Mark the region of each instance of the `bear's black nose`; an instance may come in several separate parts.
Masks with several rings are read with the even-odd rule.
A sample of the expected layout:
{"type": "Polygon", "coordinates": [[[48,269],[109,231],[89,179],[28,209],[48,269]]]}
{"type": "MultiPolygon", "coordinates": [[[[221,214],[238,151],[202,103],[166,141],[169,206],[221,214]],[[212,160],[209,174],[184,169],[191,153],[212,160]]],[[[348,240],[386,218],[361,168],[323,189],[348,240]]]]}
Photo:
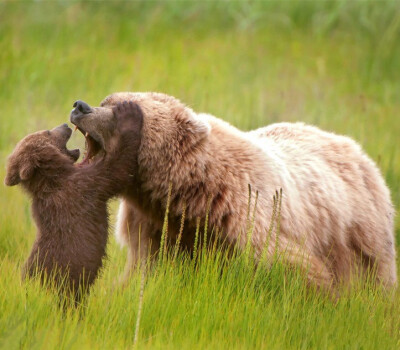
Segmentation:
{"type": "Polygon", "coordinates": [[[86,114],[91,113],[92,109],[88,104],[83,101],[79,100],[73,104],[73,107],[80,111],[81,113],[86,114]]]}

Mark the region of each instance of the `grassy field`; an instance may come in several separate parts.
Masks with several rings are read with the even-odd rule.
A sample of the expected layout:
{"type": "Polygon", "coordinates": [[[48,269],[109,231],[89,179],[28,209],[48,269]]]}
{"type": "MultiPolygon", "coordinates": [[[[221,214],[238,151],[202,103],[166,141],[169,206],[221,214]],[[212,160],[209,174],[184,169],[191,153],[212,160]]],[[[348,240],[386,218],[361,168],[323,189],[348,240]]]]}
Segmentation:
{"type": "MultiPolygon", "coordinates": [[[[124,2],[120,3],[38,2],[0,2],[0,179],[4,178],[5,160],[18,140],[28,133],[66,122],[74,100],[81,99],[95,106],[107,95],[116,91],[161,91],[178,97],[197,111],[207,111],[244,129],[250,129],[280,121],[302,121],[355,138],[379,165],[390,188],[396,208],[400,207],[400,7],[398,2],[291,1],[287,2],[124,2]]],[[[400,295],[389,298],[379,291],[367,288],[345,295],[336,304],[306,289],[301,277],[295,273],[285,273],[279,264],[268,271],[252,269],[241,257],[227,260],[222,253],[208,254],[202,250],[198,265],[182,256],[165,261],[149,274],[144,285],[142,311],[137,341],[134,345],[141,279],[139,270],[124,291],[113,286],[124,265],[126,254],[110,236],[106,265],[85,305],[64,314],[58,309],[55,297],[34,283],[21,283],[20,268],[28,254],[35,235],[28,198],[18,188],[6,188],[0,185],[0,347],[6,349],[28,348],[39,349],[129,348],[230,349],[260,348],[271,349],[400,349],[400,295]]],[[[82,146],[82,137],[76,133],[69,146],[82,146]]],[[[396,237],[400,243],[400,220],[396,219],[396,237]]],[[[113,202],[110,209],[114,214],[117,202],[113,202]]]]}

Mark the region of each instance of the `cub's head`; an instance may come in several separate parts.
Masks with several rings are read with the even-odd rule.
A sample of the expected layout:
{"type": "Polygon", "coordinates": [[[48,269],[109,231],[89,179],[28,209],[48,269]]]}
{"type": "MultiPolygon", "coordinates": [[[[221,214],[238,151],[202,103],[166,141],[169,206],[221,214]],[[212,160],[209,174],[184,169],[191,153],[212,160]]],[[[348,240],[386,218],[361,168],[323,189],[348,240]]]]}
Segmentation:
{"type": "Polygon", "coordinates": [[[80,153],[78,149],[68,150],[66,145],[71,135],[72,131],[66,123],[50,130],[41,131],[28,135],[18,143],[8,160],[5,182],[6,186],[13,186],[19,184],[28,184],[39,177],[62,176],[65,169],[72,166],[75,161],[79,158],[80,153]]]}

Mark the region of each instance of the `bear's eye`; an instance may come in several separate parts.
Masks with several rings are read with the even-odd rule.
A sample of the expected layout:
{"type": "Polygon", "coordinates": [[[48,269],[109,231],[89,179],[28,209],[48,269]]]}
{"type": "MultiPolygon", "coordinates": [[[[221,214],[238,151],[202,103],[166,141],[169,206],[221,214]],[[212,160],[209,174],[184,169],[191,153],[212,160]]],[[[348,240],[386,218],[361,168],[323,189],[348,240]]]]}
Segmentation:
{"type": "Polygon", "coordinates": [[[50,135],[51,133],[48,129],[47,131],[47,135],[51,136],[50,135]]]}

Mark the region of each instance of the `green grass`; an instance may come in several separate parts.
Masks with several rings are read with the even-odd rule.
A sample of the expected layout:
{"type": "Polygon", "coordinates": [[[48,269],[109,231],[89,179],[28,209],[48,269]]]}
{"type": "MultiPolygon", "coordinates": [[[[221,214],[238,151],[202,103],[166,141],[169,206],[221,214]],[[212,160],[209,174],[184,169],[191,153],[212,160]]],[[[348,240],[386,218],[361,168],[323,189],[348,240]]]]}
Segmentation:
{"type": "MultiPolygon", "coordinates": [[[[4,162],[18,140],[30,132],[55,126],[67,120],[74,100],[81,99],[95,106],[108,94],[117,91],[161,91],[178,97],[197,111],[207,111],[245,130],[280,121],[302,121],[355,138],[379,165],[389,185],[396,208],[400,206],[400,5],[396,2],[289,1],[277,2],[227,2],[130,2],[96,3],[66,2],[1,2],[0,8],[0,178],[4,178],[4,162]]],[[[210,256],[201,251],[198,265],[180,255],[174,263],[169,258],[148,274],[144,289],[138,348],[179,348],[218,349],[223,348],[314,349],[392,349],[400,347],[400,297],[398,291],[392,299],[370,288],[344,295],[336,304],[306,289],[299,274],[286,272],[280,265],[257,273],[239,257],[228,261],[221,252],[210,256]]],[[[20,268],[28,254],[35,235],[28,198],[20,189],[0,187],[0,348],[41,348],[128,348],[133,346],[138,307],[141,273],[137,271],[127,289],[113,288],[114,284],[125,263],[125,251],[119,249],[111,236],[106,265],[85,305],[64,315],[58,308],[55,297],[34,283],[21,283],[20,268]]],[[[75,135],[70,146],[82,146],[82,137],[75,135]]],[[[400,222],[396,220],[397,243],[400,238],[400,222]]],[[[110,206],[115,213],[116,201],[110,206]]]]}

